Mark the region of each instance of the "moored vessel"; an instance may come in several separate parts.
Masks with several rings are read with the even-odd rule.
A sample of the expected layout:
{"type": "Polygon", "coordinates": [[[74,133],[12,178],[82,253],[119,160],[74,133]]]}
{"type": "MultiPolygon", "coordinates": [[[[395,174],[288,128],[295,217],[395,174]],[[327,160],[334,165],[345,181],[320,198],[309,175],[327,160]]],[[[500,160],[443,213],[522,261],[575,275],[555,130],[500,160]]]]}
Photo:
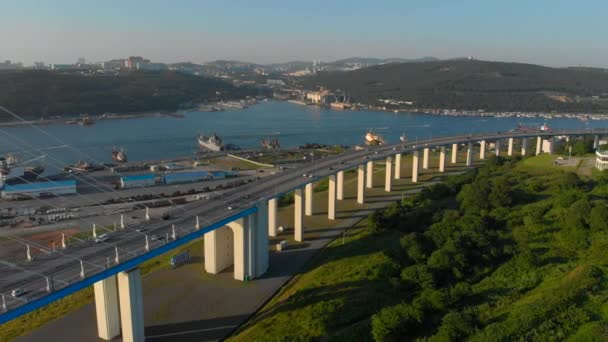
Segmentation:
{"type": "Polygon", "coordinates": [[[115,147],[114,147],[111,155],[113,160],[117,162],[124,163],[126,163],[128,160],[127,155],[123,148],[118,149],[115,147]]]}
{"type": "Polygon", "coordinates": [[[204,150],[215,151],[213,152],[223,151],[224,147],[222,139],[214,133],[210,135],[205,135],[199,134],[197,137],[197,141],[200,148],[204,150]]]}
{"type": "Polygon", "coordinates": [[[379,135],[375,133],[370,129],[366,134],[365,137],[365,143],[372,146],[379,145],[383,145],[385,142],[383,138],[379,135]]]}

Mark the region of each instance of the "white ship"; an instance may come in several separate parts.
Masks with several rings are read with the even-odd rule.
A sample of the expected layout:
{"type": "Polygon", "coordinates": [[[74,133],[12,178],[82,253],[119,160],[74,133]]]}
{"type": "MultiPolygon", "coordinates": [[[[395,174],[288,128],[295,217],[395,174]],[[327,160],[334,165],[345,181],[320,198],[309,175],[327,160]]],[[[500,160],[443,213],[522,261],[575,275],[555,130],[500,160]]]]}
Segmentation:
{"type": "Polygon", "coordinates": [[[223,142],[221,138],[214,133],[212,133],[212,134],[208,136],[199,134],[197,137],[197,141],[200,148],[202,149],[216,152],[221,151],[224,149],[223,142]]]}

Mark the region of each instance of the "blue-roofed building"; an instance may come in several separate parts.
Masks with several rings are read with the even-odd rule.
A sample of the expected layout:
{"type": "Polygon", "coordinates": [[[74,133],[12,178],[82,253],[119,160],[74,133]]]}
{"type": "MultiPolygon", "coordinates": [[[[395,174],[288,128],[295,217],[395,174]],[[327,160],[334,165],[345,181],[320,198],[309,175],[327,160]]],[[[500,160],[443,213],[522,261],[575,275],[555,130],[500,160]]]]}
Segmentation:
{"type": "Polygon", "coordinates": [[[121,188],[125,189],[130,188],[142,187],[151,186],[155,185],[156,181],[156,176],[151,173],[146,174],[134,175],[122,176],[120,179],[121,188]]]}
{"type": "Polygon", "coordinates": [[[64,181],[58,181],[42,182],[21,184],[9,185],[5,185],[1,192],[2,197],[8,199],[13,199],[37,197],[52,196],[75,194],[76,192],[76,180],[66,180],[64,181]]]}
{"type": "Polygon", "coordinates": [[[225,179],[227,175],[227,173],[223,171],[215,171],[217,172],[212,172],[212,178],[215,179],[225,179]]]}
{"type": "Polygon", "coordinates": [[[164,175],[163,178],[165,184],[172,184],[183,183],[196,182],[204,180],[211,178],[211,176],[208,172],[204,171],[198,171],[194,172],[190,172],[170,173],[164,175]]]}

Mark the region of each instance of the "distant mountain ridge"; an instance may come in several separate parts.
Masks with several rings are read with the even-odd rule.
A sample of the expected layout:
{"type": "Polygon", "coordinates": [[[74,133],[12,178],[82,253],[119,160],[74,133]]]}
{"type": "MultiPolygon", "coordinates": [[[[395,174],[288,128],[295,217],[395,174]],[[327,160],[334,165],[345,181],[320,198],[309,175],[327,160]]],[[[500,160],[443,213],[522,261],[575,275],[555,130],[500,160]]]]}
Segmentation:
{"type": "Polygon", "coordinates": [[[346,92],[352,100],[372,105],[379,105],[378,99],[396,99],[413,102],[412,107],[496,111],[537,111],[548,112],[553,111],[568,112],[608,112],[608,73],[606,69],[590,68],[553,68],[530,64],[481,61],[465,59],[383,64],[346,72],[322,72],[299,81],[306,89],[316,89],[322,87],[346,92]]]}

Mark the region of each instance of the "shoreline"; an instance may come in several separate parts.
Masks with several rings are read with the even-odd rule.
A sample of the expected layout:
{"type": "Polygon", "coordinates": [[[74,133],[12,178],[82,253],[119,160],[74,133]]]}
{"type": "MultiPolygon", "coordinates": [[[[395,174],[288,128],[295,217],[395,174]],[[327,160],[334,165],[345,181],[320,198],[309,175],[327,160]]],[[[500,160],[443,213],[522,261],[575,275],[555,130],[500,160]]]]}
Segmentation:
{"type": "MultiPolygon", "coordinates": [[[[364,110],[400,114],[415,114],[435,116],[458,117],[513,118],[541,118],[549,120],[552,119],[576,119],[582,121],[599,121],[608,120],[608,113],[566,113],[522,112],[505,112],[475,111],[444,109],[422,109],[418,108],[408,109],[389,109],[382,107],[374,107],[360,104],[348,109],[337,109],[330,106],[310,103],[292,99],[283,100],[279,99],[268,99],[266,100],[289,103],[300,106],[313,106],[335,111],[360,111],[364,110]]],[[[172,111],[158,111],[138,112],[121,114],[115,113],[107,113],[96,116],[87,116],[94,121],[147,118],[184,118],[186,112],[202,112],[200,113],[230,111],[247,109],[248,107],[260,104],[260,102],[248,103],[242,107],[228,106],[223,106],[219,101],[214,103],[204,104],[189,108],[172,111]],[[210,108],[222,108],[219,110],[210,110],[210,108]]],[[[13,121],[0,122],[0,128],[6,128],[33,125],[50,125],[55,124],[76,125],[68,121],[81,120],[85,116],[66,116],[66,117],[37,120],[13,121]]],[[[229,102],[239,102],[236,100],[229,102]]]]}

